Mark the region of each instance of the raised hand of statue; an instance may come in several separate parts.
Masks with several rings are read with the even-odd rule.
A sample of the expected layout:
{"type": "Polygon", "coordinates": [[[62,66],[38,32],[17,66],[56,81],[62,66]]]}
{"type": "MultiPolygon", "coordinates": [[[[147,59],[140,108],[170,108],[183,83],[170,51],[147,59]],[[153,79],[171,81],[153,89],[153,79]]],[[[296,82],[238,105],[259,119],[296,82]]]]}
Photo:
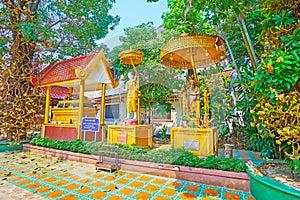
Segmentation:
{"type": "Polygon", "coordinates": [[[136,72],[134,77],[133,80],[134,84],[137,84],[138,74],[138,72],[136,72]]]}

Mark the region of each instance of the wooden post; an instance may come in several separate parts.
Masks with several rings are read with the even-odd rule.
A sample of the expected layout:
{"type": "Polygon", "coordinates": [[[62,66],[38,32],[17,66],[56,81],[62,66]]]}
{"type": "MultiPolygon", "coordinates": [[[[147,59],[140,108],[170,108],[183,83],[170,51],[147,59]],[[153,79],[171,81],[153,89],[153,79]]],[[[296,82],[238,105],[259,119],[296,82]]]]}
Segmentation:
{"type": "Polygon", "coordinates": [[[48,86],[47,85],[46,92],[46,97],[45,108],[44,123],[44,124],[48,124],[49,118],[49,114],[50,98],[50,88],[52,87],[48,86]]]}
{"type": "Polygon", "coordinates": [[[78,132],[77,139],[80,139],[81,137],[81,123],[83,115],[83,110],[84,94],[84,86],[85,82],[86,81],[82,80],[80,82],[79,98],[79,113],[78,120],[79,118],[78,125],[78,132]]]}
{"type": "Polygon", "coordinates": [[[103,83],[102,85],[102,89],[101,104],[101,113],[100,124],[102,136],[102,142],[105,141],[106,137],[105,138],[106,133],[105,122],[104,120],[105,116],[105,98],[106,84],[103,83]]]}
{"type": "Polygon", "coordinates": [[[45,129],[45,125],[48,124],[49,120],[49,114],[50,98],[50,91],[51,87],[49,86],[47,86],[46,91],[46,98],[45,107],[44,120],[44,124],[42,125],[41,136],[43,139],[44,137],[45,129]]]}

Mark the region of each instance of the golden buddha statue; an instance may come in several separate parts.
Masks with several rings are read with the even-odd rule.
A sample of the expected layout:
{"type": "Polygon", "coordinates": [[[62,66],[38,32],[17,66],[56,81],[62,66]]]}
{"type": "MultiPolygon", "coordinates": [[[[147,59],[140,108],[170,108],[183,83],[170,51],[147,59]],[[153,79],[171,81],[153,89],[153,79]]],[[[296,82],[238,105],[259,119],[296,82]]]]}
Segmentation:
{"type": "Polygon", "coordinates": [[[126,106],[126,110],[127,114],[126,119],[130,119],[130,114],[134,114],[133,119],[137,119],[137,112],[136,114],[137,108],[137,102],[139,95],[139,89],[136,81],[137,79],[138,74],[136,73],[134,76],[133,72],[129,72],[128,75],[129,80],[128,80],[126,84],[125,89],[127,92],[126,106]]]}

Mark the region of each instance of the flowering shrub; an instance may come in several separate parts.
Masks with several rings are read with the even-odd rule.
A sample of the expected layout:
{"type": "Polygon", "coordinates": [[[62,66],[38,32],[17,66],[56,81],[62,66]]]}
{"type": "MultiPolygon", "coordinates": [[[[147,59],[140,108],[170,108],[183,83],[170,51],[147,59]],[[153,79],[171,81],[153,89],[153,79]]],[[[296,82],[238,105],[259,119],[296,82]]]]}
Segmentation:
{"type": "Polygon", "coordinates": [[[300,155],[300,114],[300,91],[293,91],[286,93],[279,93],[275,91],[277,90],[272,90],[275,96],[274,99],[268,98],[262,99],[261,103],[256,105],[254,109],[250,111],[255,117],[256,124],[252,123],[252,126],[256,126],[261,134],[266,130],[266,135],[274,139],[274,147],[278,148],[277,153],[278,153],[277,157],[281,158],[283,157],[287,157],[290,163],[292,170],[300,170],[300,161],[299,163],[300,155]]]}
{"type": "MultiPolygon", "coordinates": [[[[286,4],[279,4],[270,1],[264,3],[264,9],[260,10],[261,30],[257,29],[260,36],[258,40],[262,47],[257,51],[260,58],[258,66],[253,70],[253,74],[250,78],[249,89],[251,95],[250,97],[252,101],[249,105],[251,118],[250,119],[250,124],[253,129],[253,135],[256,135],[261,143],[261,151],[264,152],[265,157],[269,157],[273,153],[275,158],[286,158],[290,165],[290,169],[300,171],[300,158],[299,154],[300,150],[300,126],[299,122],[300,100],[300,75],[300,48],[299,9],[292,9],[299,7],[299,3],[295,1],[291,1],[286,4]]],[[[255,14],[257,11],[250,11],[255,14]]],[[[253,15],[254,20],[257,15],[253,15]]]]}

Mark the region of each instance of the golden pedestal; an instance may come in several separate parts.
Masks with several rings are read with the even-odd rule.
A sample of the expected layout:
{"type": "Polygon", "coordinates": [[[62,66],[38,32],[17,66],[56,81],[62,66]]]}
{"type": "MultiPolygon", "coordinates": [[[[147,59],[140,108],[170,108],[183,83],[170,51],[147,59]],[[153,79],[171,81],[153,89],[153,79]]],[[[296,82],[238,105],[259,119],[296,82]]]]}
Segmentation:
{"type": "MultiPolygon", "coordinates": [[[[52,108],[51,110],[54,116],[53,115],[52,123],[55,122],[55,123],[64,124],[70,124],[71,119],[73,124],[78,124],[82,122],[79,119],[79,108],[77,107],[69,107],[67,108],[52,108]]],[[[95,117],[97,116],[98,108],[83,108],[83,116],[90,117],[95,117]]]]}
{"type": "Polygon", "coordinates": [[[131,145],[134,144],[137,146],[147,146],[151,148],[152,148],[152,126],[150,125],[142,125],[122,126],[121,126],[112,125],[108,126],[108,140],[107,138],[108,143],[119,143],[131,145]]]}
{"type": "Polygon", "coordinates": [[[208,157],[206,156],[214,155],[218,153],[218,132],[217,128],[185,128],[177,127],[175,128],[171,128],[171,147],[174,148],[184,147],[187,150],[195,155],[203,157],[208,157]]]}

